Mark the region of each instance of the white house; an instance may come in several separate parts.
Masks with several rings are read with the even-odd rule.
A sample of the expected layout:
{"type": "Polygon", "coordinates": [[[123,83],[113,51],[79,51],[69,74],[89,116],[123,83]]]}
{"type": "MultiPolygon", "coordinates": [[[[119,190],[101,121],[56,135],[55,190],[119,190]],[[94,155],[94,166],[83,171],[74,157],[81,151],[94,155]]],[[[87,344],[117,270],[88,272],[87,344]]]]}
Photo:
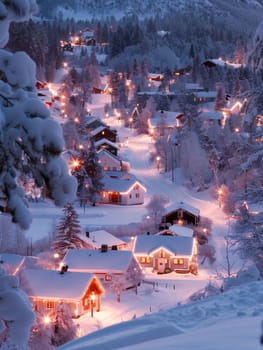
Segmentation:
{"type": "Polygon", "coordinates": [[[105,149],[102,149],[97,152],[99,163],[102,167],[104,171],[111,171],[109,170],[117,171],[121,171],[122,169],[122,160],[117,156],[116,156],[110,152],[105,149]]]}
{"type": "Polygon", "coordinates": [[[101,247],[106,245],[111,251],[111,249],[115,250],[128,249],[128,243],[118,238],[105,230],[97,230],[95,231],[87,232],[84,234],[79,235],[79,236],[83,241],[87,243],[88,247],[91,249],[101,249],[101,247]]]}
{"type": "Polygon", "coordinates": [[[140,183],[134,175],[122,172],[107,172],[103,179],[104,188],[101,195],[103,203],[110,203],[122,205],[136,205],[144,203],[144,193],[146,192],[146,188],[140,183]]]}
{"type": "Polygon", "coordinates": [[[70,249],[64,258],[63,264],[68,266],[68,270],[72,272],[86,272],[95,274],[104,285],[110,285],[117,280],[122,280],[122,281],[126,288],[131,287],[135,285],[135,280],[137,281],[141,274],[141,269],[133,255],[132,251],[128,250],[108,250],[106,246],[105,249],[99,250],[77,249],[70,249]]]}
{"type": "Polygon", "coordinates": [[[29,288],[29,296],[32,302],[33,308],[36,311],[42,311],[48,315],[55,311],[58,304],[62,302],[68,305],[72,317],[77,317],[89,311],[93,312],[93,309],[100,312],[100,299],[102,294],[104,294],[104,288],[98,279],[94,274],[90,273],[71,272],[67,271],[63,273],[59,271],[54,270],[26,269],[22,271],[21,277],[24,282],[29,288]]]}
{"type": "Polygon", "coordinates": [[[138,262],[143,269],[148,268],[157,273],[168,273],[174,271],[180,273],[197,273],[197,245],[195,237],[178,236],[156,235],[147,235],[139,235],[135,238],[134,247],[134,254],[138,262]]]}

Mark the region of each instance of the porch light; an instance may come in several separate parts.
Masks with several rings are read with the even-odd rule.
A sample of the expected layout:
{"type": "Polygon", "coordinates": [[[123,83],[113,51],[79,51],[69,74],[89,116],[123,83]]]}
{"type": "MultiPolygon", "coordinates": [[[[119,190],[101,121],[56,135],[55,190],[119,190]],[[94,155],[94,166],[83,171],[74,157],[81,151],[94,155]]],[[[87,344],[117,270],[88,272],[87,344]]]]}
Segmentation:
{"type": "Polygon", "coordinates": [[[47,315],[45,315],[43,319],[45,325],[46,323],[46,325],[50,324],[51,321],[49,316],[47,315]]]}

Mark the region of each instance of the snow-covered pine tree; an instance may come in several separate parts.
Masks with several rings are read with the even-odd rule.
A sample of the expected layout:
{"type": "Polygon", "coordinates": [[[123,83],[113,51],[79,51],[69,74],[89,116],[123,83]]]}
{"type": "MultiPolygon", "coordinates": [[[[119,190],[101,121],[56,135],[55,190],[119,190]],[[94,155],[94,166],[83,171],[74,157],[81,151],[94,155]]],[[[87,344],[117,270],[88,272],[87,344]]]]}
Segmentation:
{"type": "Polygon", "coordinates": [[[52,244],[52,250],[59,254],[60,258],[63,258],[67,252],[71,248],[85,248],[86,246],[85,242],[78,236],[81,234],[82,230],[79,222],[79,218],[77,213],[72,203],[69,203],[64,206],[63,210],[64,214],[61,218],[59,223],[57,227],[57,234],[52,244]]]}
{"type": "Polygon", "coordinates": [[[103,184],[102,180],[103,176],[103,171],[101,166],[99,163],[98,156],[93,142],[92,141],[89,149],[88,156],[85,162],[85,166],[89,179],[89,184],[90,184],[87,190],[88,194],[88,199],[92,205],[95,205],[96,203],[100,198],[101,192],[103,189],[103,184]]]}
{"type": "MultiPolygon", "coordinates": [[[[38,97],[35,86],[36,80],[36,64],[23,52],[17,52],[13,54],[5,50],[0,50],[0,69],[1,73],[0,92],[0,190],[4,205],[12,217],[13,221],[18,223],[23,228],[28,228],[31,222],[31,218],[25,199],[24,189],[18,186],[17,180],[20,174],[25,173],[30,175],[38,187],[47,186],[51,197],[57,205],[62,205],[74,199],[76,192],[76,180],[68,174],[67,165],[60,156],[63,150],[64,144],[62,130],[59,124],[50,116],[50,112],[38,97]]],[[[10,21],[22,22],[26,20],[38,9],[34,0],[25,0],[20,2],[12,1],[1,2],[2,15],[0,21],[0,47],[4,47],[8,40],[8,30],[10,21]]]]}
{"type": "Polygon", "coordinates": [[[51,318],[54,319],[52,326],[52,344],[57,347],[76,338],[77,336],[77,327],[73,321],[69,311],[68,306],[64,303],[62,302],[57,305],[53,315],[51,315],[51,318]]]}

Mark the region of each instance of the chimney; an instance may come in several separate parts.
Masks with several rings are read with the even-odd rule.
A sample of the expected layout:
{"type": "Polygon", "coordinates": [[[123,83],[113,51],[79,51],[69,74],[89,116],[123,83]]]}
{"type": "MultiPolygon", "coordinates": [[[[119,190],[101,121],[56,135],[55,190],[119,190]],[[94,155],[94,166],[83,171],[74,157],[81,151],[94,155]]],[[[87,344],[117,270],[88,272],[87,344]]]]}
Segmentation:
{"type": "Polygon", "coordinates": [[[89,231],[86,231],[86,237],[88,237],[89,239],[90,235],[89,231]]]}

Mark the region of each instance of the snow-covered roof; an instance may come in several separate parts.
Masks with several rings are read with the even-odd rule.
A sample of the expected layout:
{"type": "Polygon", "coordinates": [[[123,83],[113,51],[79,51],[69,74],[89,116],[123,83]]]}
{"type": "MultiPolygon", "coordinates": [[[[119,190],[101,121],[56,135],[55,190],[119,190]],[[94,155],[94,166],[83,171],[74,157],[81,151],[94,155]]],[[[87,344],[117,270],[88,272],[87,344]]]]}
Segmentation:
{"type": "Polygon", "coordinates": [[[97,141],[94,143],[95,147],[98,147],[104,144],[107,144],[114,148],[118,149],[118,146],[116,144],[105,138],[101,138],[103,139],[97,141]]]}
{"type": "Polygon", "coordinates": [[[80,238],[90,245],[97,249],[101,248],[101,245],[104,244],[109,245],[107,246],[111,247],[115,245],[117,246],[122,245],[127,243],[108,232],[104,230],[98,230],[96,231],[89,232],[88,238],[86,234],[84,234],[80,235],[80,238]]]}
{"type": "Polygon", "coordinates": [[[176,203],[175,203],[165,208],[165,211],[166,215],[170,213],[179,209],[182,209],[196,216],[198,216],[200,215],[200,211],[199,209],[192,206],[186,203],[181,201],[182,202],[176,203]]]}
{"type": "Polygon", "coordinates": [[[131,262],[133,257],[133,253],[128,250],[109,250],[106,252],[102,252],[99,250],[77,249],[69,249],[64,259],[64,264],[68,265],[69,271],[87,272],[98,273],[121,273],[126,272],[131,262]]]}
{"type": "Polygon", "coordinates": [[[178,112],[168,111],[158,110],[154,117],[149,119],[150,128],[151,127],[155,127],[159,125],[163,120],[165,124],[165,125],[175,127],[177,124],[177,117],[183,115],[183,113],[178,112]]]}
{"type": "Polygon", "coordinates": [[[198,98],[216,98],[217,92],[215,91],[199,91],[197,92],[193,92],[193,95],[198,98]]]}
{"type": "Polygon", "coordinates": [[[118,162],[119,164],[121,161],[121,159],[117,156],[105,149],[101,149],[97,151],[98,156],[99,160],[103,155],[107,155],[105,156],[112,158],[113,160],[118,162]]]}
{"type": "Polygon", "coordinates": [[[202,111],[199,115],[199,117],[203,119],[216,120],[221,120],[223,116],[222,112],[218,111],[202,111]]]}
{"type": "Polygon", "coordinates": [[[22,273],[23,278],[27,280],[30,289],[30,293],[29,293],[31,297],[49,298],[79,300],[83,295],[87,289],[89,284],[93,278],[97,278],[91,273],[77,272],[72,272],[68,271],[62,274],[61,275],[59,271],[53,270],[29,269],[25,269],[22,273]]]}
{"type": "Polygon", "coordinates": [[[174,225],[169,226],[169,229],[163,230],[157,233],[156,235],[162,235],[163,233],[168,231],[171,232],[172,235],[184,236],[191,237],[193,236],[193,231],[192,229],[181,225],[176,224],[172,224],[174,225]]]}
{"type": "Polygon", "coordinates": [[[112,191],[124,193],[131,191],[134,187],[134,186],[138,185],[140,188],[146,192],[146,188],[135,178],[129,178],[125,179],[121,178],[114,178],[106,176],[105,175],[103,179],[104,189],[106,191],[112,191]]]}
{"type": "Polygon", "coordinates": [[[7,273],[15,275],[18,272],[24,263],[25,261],[25,257],[20,255],[4,253],[0,253],[0,265],[3,265],[4,268],[7,269],[7,273]]]}
{"type": "Polygon", "coordinates": [[[214,59],[208,59],[204,62],[210,62],[216,65],[223,67],[227,66],[230,67],[235,68],[239,68],[243,65],[241,64],[237,64],[230,62],[227,60],[226,61],[221,58],[215,59],[217,58],[212,58],[214,59]]]}
{"type": "Polygon", "coordinates": [[[192,90],[199,91],[197,90],[201,91],[205,89],[199,84],[197,83],[186,83],[185,85],[185,89],[187,90],[194,91],[192,90]]]}
{"type": "Polygon", "coordinates": [[[150,235],[144,234],[146,235],[138,235],[135,240],[134,253],[139,255],[144,254],[151,255],[155,251],[161,247],[169,251],[175,255],[179,255],[186,256],[192,255],[194,241],[194,237],[178,236],[172,236],[154,235],[150,235]]]}
{"type": "Polygon", "coordinates": [[[100,126],[99,126],[95,129],[90,132],[90,136],[94,136],[98,134],[102,131],[108,127],[102,125],[100,126]]]}

